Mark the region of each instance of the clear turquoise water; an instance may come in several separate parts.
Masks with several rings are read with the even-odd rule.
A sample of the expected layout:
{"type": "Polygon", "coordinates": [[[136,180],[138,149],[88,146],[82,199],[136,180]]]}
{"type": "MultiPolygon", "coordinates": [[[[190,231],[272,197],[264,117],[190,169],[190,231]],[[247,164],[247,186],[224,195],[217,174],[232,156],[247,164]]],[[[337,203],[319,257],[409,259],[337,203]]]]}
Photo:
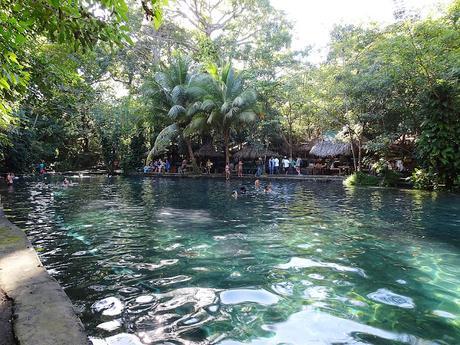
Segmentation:
{"type": "Polygon", "coordinates": [[[230,195],[232,190],[240,187],[241,181],[174,179],[92,178],[78,180],[75,186],[64,188],[57,183],[38,181],[20,182],[11,190],[2,190],[2,200],[9,218],[27,232],[48,271],[60,282],[78,310],[88,332],[96,344],[362,344],[460,344],[460,195],[436,194],[389,189],[345,188],[339,183],[273,181],[273,193],[267,194],[257,190],[247,180],[248,193],[235,200],[230,195]]]}

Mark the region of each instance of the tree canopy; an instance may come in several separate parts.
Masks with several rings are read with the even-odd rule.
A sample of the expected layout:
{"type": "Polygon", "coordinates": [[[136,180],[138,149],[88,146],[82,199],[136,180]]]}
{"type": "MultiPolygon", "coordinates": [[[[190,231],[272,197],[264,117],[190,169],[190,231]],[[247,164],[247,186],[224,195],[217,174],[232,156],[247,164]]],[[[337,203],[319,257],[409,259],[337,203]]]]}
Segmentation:
{"type": "Polygon", "coordinates": [[[195,151],[205,143],[225,152],[227,162],[232,161],[232,152],[248,144],[257,144],[282,155],[295,156],[314,141],[332,137],[351,144],[354,170],[365,170],[370,164],[393,159],[402,159],[414,173],[415,185],[425,188],[459,188],[459,156],[460,0],[455,0],[439,16],[422,18],[397,11],[393,24],[336,25],[330,34],[329,53],[324,62],[309,64],[310,46],[298,51],[291,48],[293,25],[282,11],[275,9],[268,0],[220,0],[84,1],[56,0],[22,1],[0,0],[0,53],[2,70],[0,76],[0,140],[3,170],[30,171],[34,163],[43,159],[59,169],[81,168],[101,165],[111,170],[120,165],[127,171],[141,167],[147,159],[168,155],[189,158],[196,168],[195,151]]]}

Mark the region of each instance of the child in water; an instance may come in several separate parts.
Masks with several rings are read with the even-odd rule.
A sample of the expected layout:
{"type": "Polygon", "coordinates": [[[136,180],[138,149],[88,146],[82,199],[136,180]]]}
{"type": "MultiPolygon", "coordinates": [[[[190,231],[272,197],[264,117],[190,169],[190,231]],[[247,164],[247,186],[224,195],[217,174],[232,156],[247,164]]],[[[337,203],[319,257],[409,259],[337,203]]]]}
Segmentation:
{"type": "Polygon", "coordinates": [[[7,184],[8,186],[12,186],[14,182],[15,175],[12,173],[8,173],[6,179],[7,184]]]}
{"type": "Polygon", "coordinates": [[[270,193],[272,190],[271,183],[269,183],[269,184],[265,186],[264,191],[266,193],[270,193]]]}
{"type": "Polygon", "coordinates": [[[255,187],[257,190],[260,186],[260,181],[261,180],[257,179],[255,181],[255,187]]]}

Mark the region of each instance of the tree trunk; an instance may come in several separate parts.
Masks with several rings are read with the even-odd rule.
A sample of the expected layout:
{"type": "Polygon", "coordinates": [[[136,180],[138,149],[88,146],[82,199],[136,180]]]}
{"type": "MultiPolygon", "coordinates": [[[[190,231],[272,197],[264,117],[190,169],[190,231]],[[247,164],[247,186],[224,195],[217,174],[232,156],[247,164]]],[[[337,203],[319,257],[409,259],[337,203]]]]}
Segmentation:
{"type": "Polygon", "coordinates": [[[352,153],[354,168],[355,172],[357,171],[357,167],[356,154],[354,149],[353,140],[353,134],[349,125],[348,126],[348,133],[349,133],[351,149],[352,153]]]}
{"type": "Polygon", "coordinates": [[[362,152],[361,141],[359,138],[358,143],[358,156],[357,171],[361,171],[361,160],[362,152]]]}
{"type": "Polygon", "coordinates": [[[199,169],[195,158],[191,143],[191,140],[188,138],[184,137],[185,142],[186,142],[190,160],[191,160],[192,168],[195,173],[197,173],[199,169]]]}
{"type": "Polygon", "coordinates": [[[224,133],[224,140],[225,150],[226,164],[229,164],[230,159],[229,146],[229,130],[225,130],[224,133]]]}

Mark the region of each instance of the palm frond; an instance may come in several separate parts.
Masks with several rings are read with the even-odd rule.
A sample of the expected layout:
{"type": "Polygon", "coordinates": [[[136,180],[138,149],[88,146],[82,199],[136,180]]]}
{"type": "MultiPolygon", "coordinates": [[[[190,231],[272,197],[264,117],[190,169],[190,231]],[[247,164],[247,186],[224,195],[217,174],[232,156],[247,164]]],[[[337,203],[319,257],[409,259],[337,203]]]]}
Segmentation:
{"type": "Polygon", "coordinates": [[[226,113],[231,109],[232,105],[228,102],[224,102],[221,107],[220,111],[222,112],[220,113],[226,113]]]}
{"type": "Polygon", "coordinates": [[[200,102],[195,102],[187,108],[186,116],[190,118],[192,117],[199,112],[202,111],[202,103],[200,102]]]}
{"type": "Polygon", "coordinates": [[[160,155],[166,152],[168,148],[180,133],[180,129],[175,123],[164,128],[158,135],[155,141],[154,146],[150,152],[147,158],[147,163],[151,161],[153,157],[160,155]]]}
{"type": "Polygon", "coordinates": [[[186,90],[184,86],[180,85],[177,85],[172,89],[171,94],[171,98],[174,104],[179,105],[183,105],[186,101],[187,96],[186,95],[186,90]]]}
{"type": "Polygon", "coordinates": [[[186,114],[186,110],[183,106],[179,105],[175,105],[169,110],[168,115],[171,119],[176,120],[181,116],[186,114]]]}
{"type": "Polygon", "coordinates": [[[201,109],[206,112],[209,112],[215,109],[216,108],[216,104],[213,100],[209,99],[205,100],[204,100],[201,105],[201,109]]]}
{"type": "Polygon", "coordinates": [[[237,117],[239,122],[245,123],[249,123],[253,122],[257,120],[257,115],[253,110],[249,109],[239,113],[237,117]]]}
{"type": "Polygon", "coordinates": [[[201,132],[206,129],[207,125],[207,117],[203,114],[199,114],[201,115],[194,116],[192,120],[189,124],[184,130],[184,135],[189,135],[195,132],[201,132]]]}
{"type": "Polygon", "coordinates": [[[170,77],[167,72],[157,72],[154,77],[155,82],[164,90],[168,92],[170,92],[172,88],[172,85],[170,77]]]}

